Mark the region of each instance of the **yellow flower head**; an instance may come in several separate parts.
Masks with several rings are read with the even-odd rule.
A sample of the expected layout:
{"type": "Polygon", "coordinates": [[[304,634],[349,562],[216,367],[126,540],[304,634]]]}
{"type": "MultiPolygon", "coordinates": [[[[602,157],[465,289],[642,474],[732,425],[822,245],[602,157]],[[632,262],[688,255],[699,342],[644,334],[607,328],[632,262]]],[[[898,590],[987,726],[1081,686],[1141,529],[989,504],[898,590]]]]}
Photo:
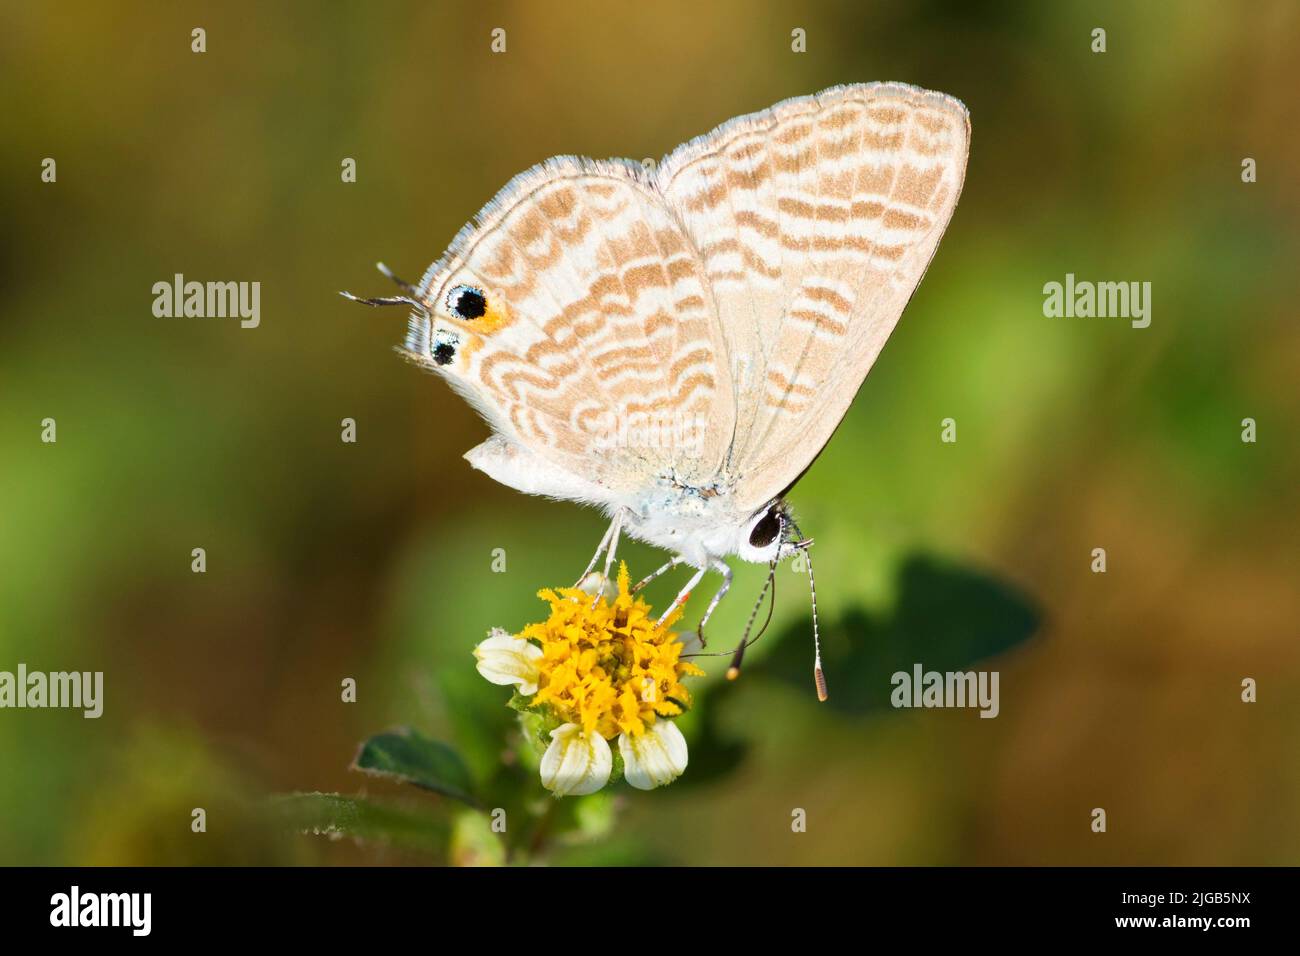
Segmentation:
{"type": "Polygon", "coordinates": [[[703,675],[702,670],[679,658],[684,647],[670,628],[682,614],[679,609],[658,625],[646,601],[629,593],[629,573],[624,563],[617,574],[618,593],[611,604],[603,593],[593,604],[592,595],[579,588],[542,589],[537,596],[550,603],[551,611],[547,621],[526,626],[518,637],[539,646],[542,656],[536,661],[538,689],[532,705],[546,704],[561,721],[578,725],[586,735],[594,732],[609,740],[622,733],[638,737],[660,717],[676,717],[690,705],[690,695],[681,682],[682,677],[703,675]]]}

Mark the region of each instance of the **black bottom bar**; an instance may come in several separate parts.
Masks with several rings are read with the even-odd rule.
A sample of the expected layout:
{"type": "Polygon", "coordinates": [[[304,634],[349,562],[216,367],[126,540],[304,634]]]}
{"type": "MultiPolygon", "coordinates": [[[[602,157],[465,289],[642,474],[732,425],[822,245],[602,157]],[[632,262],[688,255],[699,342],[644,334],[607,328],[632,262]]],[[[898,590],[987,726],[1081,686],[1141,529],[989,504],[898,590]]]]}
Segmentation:
{"type": "Polygon", "coordinates": [[[1296,869],[1157,868],[1143,869],[672,869],[628,871],[561,869],[118,869],[0,869],[0,911],[6,940],[77,935],[82,943],[137,936],[171,941],[238,942],[261,938],[332,944],[426,939],[432,946],[482,934],[482,943],[537,945],[548,938],[571,945],[626,933],[649,940],[663,934],[707,935],[715,926],[733,940],[787,926],[811,944],[834,938],[869,940],[917,932],[927,944],[949,936],[987,941],[1035,939],[1044,931],[1086,937],[1181,940],[1196,936],[1231,942],[1245,935],[1288,933],[1297,883],[1296,869]]]}

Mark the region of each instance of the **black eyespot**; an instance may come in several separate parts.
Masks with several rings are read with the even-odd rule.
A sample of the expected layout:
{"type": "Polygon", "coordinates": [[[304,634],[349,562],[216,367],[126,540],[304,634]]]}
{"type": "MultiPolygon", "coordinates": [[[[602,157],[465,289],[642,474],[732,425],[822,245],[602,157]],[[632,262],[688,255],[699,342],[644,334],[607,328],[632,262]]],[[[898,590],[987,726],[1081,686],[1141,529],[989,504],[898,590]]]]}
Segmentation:
{"type": "Polygon", "coordinates": [[[752,547],[759,548],[767,547],[775,540],[782,530],[783,522],[778,510],[773,506],[754,527],[750,536],[749,542],[752,547]]]}
{"type": "Polygon", "coordinates": [[[452,314],[461,319],[470,320],[480,318],[486,313],[487,307],[486,298],[482,290],[468,285],[459,285],[450,290],[447,296],[447,307],[452,314]]]}
{"type": "Polygon", "coordinates": [[[435,363],[440,366],[448,365],[454,360],[460,338],[459,334],[454,331],[445,329],[435,329],[432,336],[432,342],[431,355],[435,363]]]}

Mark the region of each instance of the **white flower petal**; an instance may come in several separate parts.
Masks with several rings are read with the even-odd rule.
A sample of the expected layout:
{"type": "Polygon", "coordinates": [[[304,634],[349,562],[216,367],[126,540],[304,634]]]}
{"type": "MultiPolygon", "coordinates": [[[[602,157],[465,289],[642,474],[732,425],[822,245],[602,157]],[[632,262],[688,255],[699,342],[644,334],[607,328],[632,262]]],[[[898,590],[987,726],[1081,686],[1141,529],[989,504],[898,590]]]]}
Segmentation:
{"type": "Polygon", "coordinates": [[[551,742],[540,763],[541,781],[546,788],[561,796],[569,795],[576,796],[593,793],[601,789],[608,781],[612,768],[612,754],[608,742],[598,733],[584,734],[578,724],[568,723],[551,732],[551,742]]]}
{"type": "Polygon", "coordinates": [[[540,672],[537,662],[543,657],[543,650],[530,642],[513,636],[501,629],[495,628],[489,637],[474,648],[478,672],[491,683],[499,685],[517,684],[521,694],[531,695],[537,692],[540,672]]]}
{"type": "Polygon", "coordinates": [[[607,601],[613,601],[617,594],[617,589],[614,581],[606,579],[602,573],[594,571],[589,573],[579,582],[578,587],[592,597],[603,595],[607,601]]]}
{"type": "Polygon", "coordinates": [[[684,737],[673,721],[659,719],[639,736],[623,732],[619,739],[619,747],[624,763],[625,777],[630,785],[639,789],[647,790],[670,783],[685,771],[688,761],[687,745],[684,737]]]}

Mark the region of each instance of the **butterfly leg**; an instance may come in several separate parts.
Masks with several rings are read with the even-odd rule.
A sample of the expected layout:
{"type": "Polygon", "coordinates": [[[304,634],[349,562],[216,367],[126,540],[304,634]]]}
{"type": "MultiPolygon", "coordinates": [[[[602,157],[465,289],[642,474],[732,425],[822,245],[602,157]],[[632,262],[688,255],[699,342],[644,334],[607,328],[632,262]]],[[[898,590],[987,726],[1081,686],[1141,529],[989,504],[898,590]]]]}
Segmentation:
{"type": "Polygon", "coordinates": [[[631,590],[631,594],[636,594],[652,582],[685,561],[685,556],[680,554],[675,556],[669,561],[637,583],[631,590]]]}
{"type": "Polygon", "coordinates": [[[579,587],[587,577],[595,568],[602,554],[610,543],[612,537],[614,537],[619,533],[615,529],[620,529],[624,511],[620,510],[616,515],[601,540],[590,562],[574,586],[579,587]]]}
{"type": "Polygon", "coordinates": [[[595,606],[609,581],[611,569],[615,561],[616,551],[626,510],[621,508],[614,517],[609,533],[609,541],[604,568],[601,587],[593,598],[592,607],[595,606]]]}
{"type": "Polygon", "coordinates": [[[706,568],[699,568],[687,583],[674,600],[665,610],[658,620],[657,624],[662,625],[674,610],[683,605],[689,597],[691,592],[699,583],[706,572],[706,568]]]}
{"type": "Polygon", "coordinates": [[[732,569],[723,561],[716,559],[712,563],[712,567],[722,575],[723,583],[711,600],[698,625],[697,632],[702,646],[707,646],[704,634],[704,627],[731,586],[733,578],[732,569]]]}

